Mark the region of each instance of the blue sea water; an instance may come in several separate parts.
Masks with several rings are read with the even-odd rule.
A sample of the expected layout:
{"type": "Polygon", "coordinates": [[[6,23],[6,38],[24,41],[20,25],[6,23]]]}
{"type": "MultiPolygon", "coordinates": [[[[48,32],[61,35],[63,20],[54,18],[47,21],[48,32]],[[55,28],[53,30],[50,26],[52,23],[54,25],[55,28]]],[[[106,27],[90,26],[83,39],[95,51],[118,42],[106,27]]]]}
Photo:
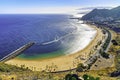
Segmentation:
{"type": "MultiPolygon", "coordinates": [[[[68,45],[62,44],[62,41],[65,40],[65,36],[71,33],[76,30],[76,27],[72,25],[74,22],[73,20],[69,19],[71,17],[68,15],[34,15],[28,14],[30,15],[24,14],[25,15],[15,14],[1,14],[0,17],[0,58],[4,57],[5,56],[15,50],[27,43],[30,42],[35,42],[36,44],[29,49],[24,52],[23,54],[27,56],[27,57],[32,56],[34,56],[40,54],[46,54],[61,50],[65,49],[66,47],[66,50],[68,45]]],[[[70,41],[74,40],[74,36],[73,35],[70,39],[70,41]]]]}
{"type": "Polygon", "coordinates": [[[87,44],[88,45],[91,40],[95,34],[95,30],[87,26],[85,26],[82,24],[77,23],[75,20],[71,19],[70,20],[71,15],[67,15],[49,14],[1,14],[0,17],[0,58],[1,58],[12,52],[17,49],[26,44],[30,42],[35,42],[35,44],[30,48],[23,52],[19,57],[20,58],[28,59],[43,58],[47,58],[54,57],[71,53],[79,50],[84,48],[87,44]]]}

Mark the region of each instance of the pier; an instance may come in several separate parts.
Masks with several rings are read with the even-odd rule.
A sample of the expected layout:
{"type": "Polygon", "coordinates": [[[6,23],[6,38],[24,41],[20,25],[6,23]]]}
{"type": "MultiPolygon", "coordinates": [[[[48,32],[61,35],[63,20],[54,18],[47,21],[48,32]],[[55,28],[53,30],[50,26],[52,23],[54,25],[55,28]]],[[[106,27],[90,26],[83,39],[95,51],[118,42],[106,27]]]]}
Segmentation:
{"type": "Polygon", "coordinates": [[[30,42],[30,43],[24,45],[11,53],[1,59],[0,58],[0,62],[5,62],[19,55],[24,51],[31,47],[31,46],[35,44],[34,42],[30,42]]]}

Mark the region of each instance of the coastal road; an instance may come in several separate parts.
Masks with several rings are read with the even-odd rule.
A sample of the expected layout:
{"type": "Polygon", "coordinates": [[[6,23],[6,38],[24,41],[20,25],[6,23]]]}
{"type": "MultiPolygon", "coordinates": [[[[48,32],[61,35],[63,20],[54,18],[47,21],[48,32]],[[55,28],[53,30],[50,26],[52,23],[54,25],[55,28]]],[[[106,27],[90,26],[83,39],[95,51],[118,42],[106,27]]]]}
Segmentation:
{"type": "Polygon", "coordinates": [[[109,41],[109,42],[104,51],[104,52],[108,52],[109,49],[111,44],[112,36],[109,30],[108,29],[104,29],[104,28],[102,29],[106,31],[105,37],[106,36],[104,40],[103,39],[102,43],[92,55],[86,60],[85,64],[92,64],[95,59],[97,59],[97,57],[101,56],[99,52],[100,52],[101,48],[103,51],[103,45],[104,47],[107,41],[109,37],[110,38],[109,41]]]}
{"type": "Polygon", "coordinates": [[[109,35],[110,37],[109,43],[105,51],[106,52],[108,52],[109,48],[110,48],[112,39],[112,35],[110,31],[108,30],[107,29],[108,33],[108,37],[109,35]]]}

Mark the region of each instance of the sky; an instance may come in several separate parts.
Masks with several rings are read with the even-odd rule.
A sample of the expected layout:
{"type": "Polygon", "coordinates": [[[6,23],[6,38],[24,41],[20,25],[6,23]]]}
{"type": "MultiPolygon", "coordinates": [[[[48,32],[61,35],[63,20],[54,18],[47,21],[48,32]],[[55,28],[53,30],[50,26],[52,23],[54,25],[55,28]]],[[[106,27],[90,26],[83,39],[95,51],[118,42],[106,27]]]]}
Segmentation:
{"type": "Polygon", "coordinates": [[[93,7],[97,6],[98,7],[105,6],[109,7],[114,6],[120,6],[120,0],[0,0],[0,12],[1,14],[8,13],[68,13],[74,11],[76,9],[83,7],[93,7]]]}

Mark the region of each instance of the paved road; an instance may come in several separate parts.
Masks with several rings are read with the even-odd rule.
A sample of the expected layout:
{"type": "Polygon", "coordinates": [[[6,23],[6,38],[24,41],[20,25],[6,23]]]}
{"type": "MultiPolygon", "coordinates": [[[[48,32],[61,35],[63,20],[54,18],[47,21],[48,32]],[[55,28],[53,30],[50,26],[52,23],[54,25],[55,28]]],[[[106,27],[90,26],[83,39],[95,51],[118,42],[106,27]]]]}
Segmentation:
{"type": "MultiPolygon", "coordinates": [[[[108,31],[110,30],[106,31],[105,37],[106,36],[103,42],[102,43],[93,54],[89,57],[85,63],[86,64],[92,64],[95,59],[100,56],[101,56],[99,52],[101,52],[99,51],[104,48],[101,46],[105,46],[103,45],[105,44],[107,39],[109,38],[107,37],[111,36],[111,33],[108,31]]],[[[105,50],[103,51],[107,52],[108,52],[108,51],[110,47],[112,36],[109,43],[109,44],[105,50]]],[[[106,30],[108,29],[103,29],[106,30]]]]}

